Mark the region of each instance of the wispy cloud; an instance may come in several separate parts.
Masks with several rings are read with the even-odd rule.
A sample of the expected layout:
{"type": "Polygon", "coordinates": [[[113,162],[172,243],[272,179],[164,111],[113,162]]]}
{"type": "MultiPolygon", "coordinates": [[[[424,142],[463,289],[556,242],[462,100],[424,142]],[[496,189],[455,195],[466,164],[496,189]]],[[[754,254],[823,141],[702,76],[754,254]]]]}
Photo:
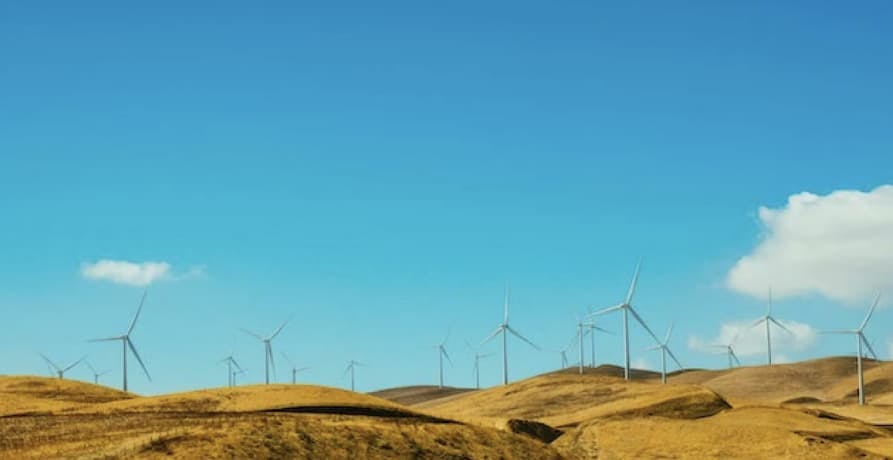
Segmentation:
{"type": "Polygon", "coordinates": [[[107,281],[114,283],[135,286],[147,286],[157,281],[168,280],[175,281],[205,276],[205,267],[193,267],[185,272],[179,274],[173,273],[173,268],[170,263],[150,261],[138,263],[129,261],[104,259],[94,262],[86,262],[82,264],[80,273],[83,277],[90,280],[107,281]]]}
{"type": "MultiPolygon", "coordinates": [[[[711,339],[706,339],[696,336],[689,336],[688,341],[689,348],[696,351],[714,353],[723,353],[722,349],[713,347],[716,345],[723,345],[732,343],[736,354],[741,357],[765,355],[767,347],[765,325],[760,325],[752,328],[753,320],[728,322],[721,325],[718,335],[711,339]]],[[[816,341],[817,331],[809,325],[793,321],[779,321],[792,332],[788,333],[773,325],[772,331],[773,360],[777,362],[777,353],[806,350],[816,341]]]]}
{"type": "Polygon", "coordinates": [[[648,360],[644,358],[638,357],[640,358],[633,359],[630,364],[630,367],[634,369],[647,370],[652,370],[652,366],[648,360]]]}
{"type": "Polygon", "coordinates": [[[893,258],[888,256],[893,250],[893,186],[885,185],[868,192],[845,190],[835,191],[823,196],[805,192],[789,196],[786,206],[777,209],[759,207],[759,219],[764,231],[761,240],[751,252],[738,260],[727,275],[727,285],[733,290],[759,298],[766,298],[770,285],[775,296],[784,297],[816,293],[831,299],[860,306],[878,289],[893,291],[893,258]]]}

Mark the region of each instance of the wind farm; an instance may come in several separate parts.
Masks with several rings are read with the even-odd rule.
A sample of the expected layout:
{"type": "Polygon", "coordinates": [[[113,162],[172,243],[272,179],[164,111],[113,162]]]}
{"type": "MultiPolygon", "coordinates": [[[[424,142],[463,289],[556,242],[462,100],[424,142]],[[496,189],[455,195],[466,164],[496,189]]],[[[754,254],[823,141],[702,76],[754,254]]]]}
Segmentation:
{"type": "Polygon", "coordinates": [[[0,13],[0,460],[222,459],[377,460],[756,460],[893,459],[893,2],[357,2],[87,2],[3,2],[0,13]]]}

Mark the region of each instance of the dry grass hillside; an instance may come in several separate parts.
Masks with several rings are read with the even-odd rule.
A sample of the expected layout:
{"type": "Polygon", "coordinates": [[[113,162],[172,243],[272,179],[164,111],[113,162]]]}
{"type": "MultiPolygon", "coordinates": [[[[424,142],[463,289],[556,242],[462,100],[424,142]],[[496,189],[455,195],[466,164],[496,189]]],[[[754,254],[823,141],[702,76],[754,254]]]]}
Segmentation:
{"type": "Polygon", "coordinates": [[[471,459],[618,459],[631,458],[744,459],[793,458],[804,459],[893,458],[893,363],[867,361],[865,374],[870,406],[855,406],[855,359],[843,357],[767,367],[746,367],[719,371],[693,370],[674,373],[668,385],[661,385],[657,373],[635,370],[632,381],[626,382],[617,366],[599,366],[580,375],[576,369],[567,369],[480,391],[419,386],[385,390],[369,395],[313,385],[259,385],[143,397],[84,383],[34,377],[0,377],[0,458],[19,459],[73,458],[261,458],[352,459],[356,458],[471,459]]]}
{"type": "MultiPolygon", "coordinates": [[[[550,446],[528,437],[501,430],[461,423],[424,414],[380,398],[331,388],[305,385],[270,385],[206,390],[152,397],[60,404],[46,393],[42,396],[48,402],[44,407],[37,403],[24,414],[0,416],[0,459],[94,458],[281,458],[315,459],[466,458],[498,459],[507,458],[561,458],[550,446]]],[[[52,384],[49,379],[29,378],[32,382],[52,384]]],[[[56,384],[69,388],[79,383],[64,381],[56,384]]],[[[6,380],[0,377],[0,388],[8,387],[6,380]]]]}
{"type": "Polygon", "coordinates": [[[392,388],[376,391],[369,394],[403,405],[414,405],[430,401],[449,397],[475,390],[464,388],[429,386],[425,386],[411,386],[392,388]]]}

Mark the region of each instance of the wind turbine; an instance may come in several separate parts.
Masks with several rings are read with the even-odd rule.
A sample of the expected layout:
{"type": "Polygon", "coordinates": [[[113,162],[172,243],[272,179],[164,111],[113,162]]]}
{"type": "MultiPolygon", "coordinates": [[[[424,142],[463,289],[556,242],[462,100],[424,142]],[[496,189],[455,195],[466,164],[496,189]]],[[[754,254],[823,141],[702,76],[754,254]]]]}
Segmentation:
{"type": "Polygon", "coordinates": [[[52,362],[49,358],[42,354],[39,354],[44,360],[54,371],[57,375],[60,380],[64,378],[64,373],[76,366],[86,358],[86,356],[81,358],[72,364],[68,366],[63,368],[59,366],[52,362]]]}
{"type": "Polygon", "coordinates": [[[613,333],[596,325],[594,321],[590,321],[590,322],[584,325],[587,327],[587,334],[589,335],[590,339],[591,356],[590,357],[590,367],[595,367],[596,359],[595,336],[595,331],[613,335],[613,333]]]}
{"type": "Polygon", "coordinates": [[[260,340],[264,343],[265,353],[265,383],[269,385],[269,373],[271,366],[275,375],[275,366],[271,344],[271,342],[282,330],[288,322],[286,319],[271,335],[265,337],[243,328],[242,331],[260,340]]]}
{"type": "Polygon", "coordinates": [[[245,370],[244,369],[240,369],[237,371],[233,371],[232,376],[232,383],[234,387],[237,386],[236,377],[238,375],[245,374],[245,370]]]}
{"type": "Polygon", "coordinates": [[[342,378],[348,374],[348,372],[350,373],[351,391],[355,391],[355,366],[367,366],[360,362],[354,360],[350,360],[348,365],[344,373],[342,378]]]}
{"type": "Polygon", "coordinates": [[[234,353],[232,353],[220,361],[220,363],[227,362],[228,387],[231,387],[235,386],[235,382],[233,366],[240,371],[243,369],[241,367],[234,358],[234,353]]]}
{"type": "Polygon", "coordinates": [[[772,365],[771,325],[770,322],[790,334],[794,334],[792,332],[772,316],[772,291],[770,288],[769,293],[769,297],[767,307],[767,314],[754,322],[751,326],[751,328],[755,327],[761,324],[765,323],[767,343],[767,349],[768,365],[772,365]]]}
{"type": "Polygon", "coordinates": [[[537,350],[541,349],[509,325],[509,313],[510,291],[507,285],[505,292],[504,305],[504,320],[491,335],[486,338],[481,344],[487,343],[499,334],[502,334],[503,356],[503,385],[508,384],[508,372],[507,349],[507,334],[511,333],[537,350]]]}
{"type": "Polygon", "coordinates": [[[438,349],[439,367],[439,388],[444,388],[443,359],[446,358],[450,365],[452,365],[452,362],[446,350],[445,344],[449,337],[449,330],[447,336],[438,344],[432,347],[438,349]]]}
{"type": "Polygon", "coordinates": [[[287,362],[291,365],[292,379],[292,385],[296,384],[296,373],[310,369],[307,367],[297,368],[295,364],[286,353],[282,352],[282,355],[287,362]]]}
{"type": "Polygon", "coordinates": [[[662,366],[661,380],[663,384],[667,384],[667,373],[666,358],[668,354],[681,370],[683,368],[682,364],[678,360],[669,348],[668,344],[672,334],[673,329],[673,325],[671,325],[666,334],[664,341],[659,343],[659,345],[649,348],[648,350],[661,350],[662,366]]]}
{"type": "Polygon", "coordinates": [[[728,362],[729,370],[733,368],[735,362],[739,366],[741,366],[741,363],[736,354],[734,350],[733,346],[737,338],[737,334],[730,342],[726,344],[720,344],[714,345],[711,347],[722,349],[726,351],[722,354],[726,354],[728,358],[728,362]]]}
{"type": "Polygon", "coordinates": [[[624,359],[624,376],[627,381],[630,377],[630,361],[629,338],[629,314],[632,314],[635,320],[646,330],[656,343],[660,344],[661,342],[635,310],[631,303],[634,294],[641,265],[641,258],[636,266],[634,273],[626,298],[623,303],[594,312],[589,315],[591,317],[598,316],[620,310],[623,314],[623,319],[622,323],[623,329],[624,359]]]}
{"type": "Polygon", "coordinates": [[[587,333],[586,328],[588,324],[584,323],[582,319],[578,317],[577,320],[577,332],[574,338],[571,343],[578,340],[579,348],[579,373],[581,376],[584,372],[585,357],[584,348],[584,338],[587,333]]]}
{"type": "Polygon", "coordinates": [[[89,361],[85,362],[85,363],[91,371],[93,373],[94,379],[94,384],[98,385],[99,383],[99,377],[106,374],[110,372],[110,370],[108,370],[101,372],[96,371],[96,369],[91,365],[89,361]]]}
{"type": "Polygon", "coordinates": [[[470,343],[466,340],[465,342],[467,347],[474,352],[474,361],[473,372],[475,379],[476,389],[480,389],[480,368],[479,364],[481,359],[488,357],[493,355],[493,353],[486,353],[482,354],[476,349],[472,347],[470,343]]]}
{"type": "Polygon", "coordinates": [[[877,306],[880,298],[880,292],[878,292],[868,312],[863,321],[857,329],[849,330],[841,330],[823,331],[823,333],[836,334],[852,334],[856,336],[857,346],[857,361],[858,383],[858,395],[859,405],[865,405],[863,370],[862,362],[863,358],[863,343],[875,360],[877,356],[872,347],[867,340],[863,332],[866,326],[877,306]]]}
{"type": "Polygon", "coordinates": [[[115,337],[89,340],[92,342],[115,341],[121,341],[122,345],[123,357],[122,376],[123,374],[123,391],[128,391],[127,368],[127,353],[129,348],[137,360],[149,381],[151,382],[151,378],[130,337],[143,307],[147,294],[147,289],[142,297],[137,311],[131,322],[129,327],[124,335],[115,337]]]}

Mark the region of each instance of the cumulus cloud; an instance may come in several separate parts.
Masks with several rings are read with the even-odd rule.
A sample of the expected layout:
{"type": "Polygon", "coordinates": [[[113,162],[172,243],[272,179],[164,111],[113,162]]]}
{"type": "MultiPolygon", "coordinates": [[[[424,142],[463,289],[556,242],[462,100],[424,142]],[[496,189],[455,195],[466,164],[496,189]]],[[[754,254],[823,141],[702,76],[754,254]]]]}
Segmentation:
{"type": "Polygon", "coordinates": [[[759,298],[766,298],[770,286],[775,297],[787,297],[808,294],[819,294],[830,299],[860,306],[877,290],[893,291],[893,189],[893,185],[885,185],[868,192],[841,190],[822,196],[806,192],[791,195],[785,206],[776,209],[765,207],[759,207],[759,220],[764,229],[761,240],[751,252],[738,260],[727,275],[727,285],[733,290],[759,298]]]}
{"type": "Polygon", "coordinates": [[[174,274],[171,265],[166,262],[147,262],[137,263],[128,261],[112,260],[98,260],[100,261],[83,263],[81,267],[81,274],[85,279],[106,281],[133,286],[147,286],[157,281],[166,280],[179,280],[204,276],[204,267],[194,267],[181,274],[174,274]]]}
{"type": "MultiPolygon", "coordinates": [[[[754,320],[728,322],[721,325],[718,335],[711,339],[705,339],[695,336],[690,336],[688,340],[689,348],[696,351],[714,353],[725,353],[722,349],[714,347],[714,345],[732,344],[736,354],[741,358],[751,356],[766,355],[766,334],[764,325],[752,327],[754,320]]],[[[772,324],[772,332],[773,362],[778,361],[781,352],[801,351],[807,349],[816,341],[817,331],[809,325],[793,321],[779,321],[792,332],[790,334],[772,324]]]]}

